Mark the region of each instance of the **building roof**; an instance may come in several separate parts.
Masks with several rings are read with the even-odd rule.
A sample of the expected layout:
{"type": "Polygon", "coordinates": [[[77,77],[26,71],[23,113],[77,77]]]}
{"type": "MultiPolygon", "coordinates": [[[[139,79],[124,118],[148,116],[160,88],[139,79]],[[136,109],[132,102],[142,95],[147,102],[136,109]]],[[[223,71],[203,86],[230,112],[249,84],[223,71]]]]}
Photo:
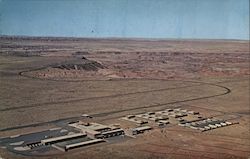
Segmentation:
{"type": "Polygon", "coordinates": [[[149,126],[144,126],[142,127],[138,127],[133,129],[133,131],[141,131],[153,129],[149,126]]]}
{"type": "Polygon", "coordinates": [[[106,134],[120,132],[125,130],[122,129],[117,129],[113,130],[101,133],[104,135],[106,134]]]}
{"type": "Polygon", "coordinates": [[[54,142],[62,140],[74,138],[83,136],[87,136],[86,135],[85,133],[77,133],[75,134],[67,135],[51,138],[41,140],[42,143],[47,143],[54,142]]]}
{"type": "Polygon", "coordinates": [[[89,134],[96,135],[101,134],[101,132],[89,129],[84,129],[83,131],[89,134]]]}
{"type": "Polygon", "coordinates": [[[66,144],[65,149],[69,149],[72,148],[86,145],[96,143],[105,141],[102,139],[93,139],[95,140],[91,140],[78,143],[67,145],[66,144]]]}
{"type": "Polygon", "coordinates": [[[69,125],[79,129],[84,130],[88,129],[95,130],[96,131],[105,129],[109,129],[109,127],[108,126],[97,123],[90,123],[90,125],[85,125],[81,123],[76,123],[69,125]]]}

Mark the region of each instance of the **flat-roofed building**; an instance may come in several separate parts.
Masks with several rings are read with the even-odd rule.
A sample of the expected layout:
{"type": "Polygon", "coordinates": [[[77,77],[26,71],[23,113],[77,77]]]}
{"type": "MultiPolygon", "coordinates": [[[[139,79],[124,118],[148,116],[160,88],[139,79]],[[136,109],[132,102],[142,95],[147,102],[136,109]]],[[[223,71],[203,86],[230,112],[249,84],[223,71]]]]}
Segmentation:
{"type": "Polygon", "coordinates": [[[51,144],[64,141],[78,138],[84,137],[87,135],[84,133],[77,133],[75,134],[67,135],[55,137],[41,140],[41,143],[45,145],[51,144]]]}
{"type": "Polygon", "coordinates": [[[91,140],[77,143],[71,144],[65,146],[65,151],[69,151],[67,150],[71,149],[80,147],[94,144],[102,142],[106,142],[102,139],[93,139],[95,140],[91,140]]]}
{"type": "Polygon", "coordinates": [[[144,127],[139,127],[132,129],[132,134],[134,135],[142,133],[145,131],[153,129],[149,126],[142,126],[144,127]]]}
{"type": "Polygon", "coordinates": [[[135,115],[127,115],[127,118],[130,119],[135,117],[135,115]]]}
{"type": "Polygon", "coordinates": [[[214,129],[218,127],[216,126],[211,124],[207,125],[212,129],[214,129]]]}
{"type": "Polygon", "coordinates": [[[221,125],[219,124],[214,124],[218,127],[221,127],[221,125]]]}
{"type": "Polygon", "coordinates": [[[227,124],[222,122],[221,124],[220,122],[221,126],[226,126],[227,124]]]}
{"type": "Polygon", "coordinates": [[[172,109],[167,109],[164,111],[171,112],[175,110],[172,109]]]}
{"type": "Polygon", "coordinates": [[[169,124],[169,121],[165,120],[160,120],[157,122],[165,124],[169,124]]]}
{"type": "Polygon", "coordinates": [[[154,115],[156,113],[154,112],[147,112],[148,115],[154,115]]]}
{"type": "Polygon", "coordinates": [[[228,125],[232,125],[232,123],[227,121],[225,123],[228,125]]]}
{"type": "Polygon", "coordinates": [[[106,138],[117,136],[124,135],[125,134],[123,129],[117,129],[113,130],[105,132],[102,133],[103,137],[106,138]]]}
{"type": "Polygon", "coordinates": [[[112,130],[111,129],[110,127],[102,124],[96,123],[88,123],[88,124],[81,122],[77,122],[79,123],[75,123],[68,125],[74,127],[81,130],[91,129],[91,130],[103,132],[108,131],[112,130]]]}
{"type": "Polygon", "coordinates": [[[103,134],[102,136],[101,132],[89,129],[84,129],[86,130],[82,130],[87,134],[88,137],[93,139],[96,138],[103,138],[103,134]]]}

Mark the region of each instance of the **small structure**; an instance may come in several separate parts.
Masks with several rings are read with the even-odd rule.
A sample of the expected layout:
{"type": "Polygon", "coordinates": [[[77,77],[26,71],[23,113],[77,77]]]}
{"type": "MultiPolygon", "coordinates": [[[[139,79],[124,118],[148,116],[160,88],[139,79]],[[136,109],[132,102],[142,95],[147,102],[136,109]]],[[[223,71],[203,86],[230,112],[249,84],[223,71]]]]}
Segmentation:
{"type": "Polygon", "coordinates": [[[214,125],[218,127],[218,128],[221,127],[221,124],[216,124],[214,125]]]}
{"type": "Polygon", "coordinates": [[[204,126],[205,130],[210,130],[212,128],[208,126],[204,126]]]}
{"type": "Polygon", "coordinates": [[[214,129],[218,127],[216,126],[211,124],[207,125],[212,129],[214,129]]]}
{"type": "Polygon", "coordinates": [[[127,115],[127,118],[130,119],[135,117],[135,115],[127,115]]]}
{"type": "Polygon", "coordinates": [[[148,130],[149,130],[153,129],[149,126],[142,126],[144,127],[139,127],[132,129],[132,134],[135,135],[142,133],[143,133],[148,130]]]}
{"type": "Polygon", "coordinates": [[[172,109],[166,109],[167,112],[171,112],[175,110],[172,109]]]}
{"type": "Polygon", "coordinates": [[[117,129],[113,130],[105,132],[102,133],[103,137],[106,138],[117,136],[124,135],[125,133],[123,129],[117,129]]]}
{"type": "Polygon", "coordinates": [[[157,125],[161,127],[162,126],[169,124],[169,121],[165,120],[159,120],[157,123],[157,125]]]}
{"type": "Polygon", "coordinates": [[[227,124],[222,122],[221,124],[220,122],[221,126],[226,126],[227,124]]]}
{"type": "Polygon", "coordinates": [[[198,115],[199,113],[200,112],[193,111],[189,111],[186,113],[194,115],[198,115]]]}
{"type": "Polygon", "coordinates": [[[81,117],[90,118],[91,118],[93,117],[87,114],[82,114],[81,117]]]}
{"type": "Polygon", "coordinates": [[[154,112],[147,112],[148,115],[154,115],[156,113],[154,112]]]}
{"type": "Polygon", "coordinates": [[[225,122],[225,124],[229,125],[233,125],[232,124],[231,122],[225,122]]]}
{"type": "Polygon", "coordinates": [[[161,120],[168,120],[169,118],[170,117],[164,115],[158,118],[161,120]]]}
{"type": "Polygon", "coordinates": [[[180,119],[176,119],[181,123],[185,122],[186,121],[182,118],[178,118],[180,119]]]}
{"type": "Polygon", "coordinates": [[[140,120],[138,122],[137,120],[137,125],[141,125],[149,123],[147,122],[149,121],[140,120]]]}
{"type": "Polygon", "coordinates": [[[169,121],[165,120],[160,120],[157,122],[165,124],[169,124],[169,121]]]}

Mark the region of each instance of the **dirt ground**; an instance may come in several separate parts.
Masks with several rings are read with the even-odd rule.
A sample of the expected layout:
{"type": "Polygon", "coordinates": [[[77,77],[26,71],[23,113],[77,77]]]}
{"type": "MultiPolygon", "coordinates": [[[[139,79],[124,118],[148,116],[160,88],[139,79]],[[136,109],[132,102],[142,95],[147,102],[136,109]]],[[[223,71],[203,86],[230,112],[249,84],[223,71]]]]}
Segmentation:
{"type": "MultiPolygon", "coordinates": [[[[120,122],[119,118],[125,115],[165,109],[173,106],[177,106],[198,111],[207,116],[233,116],[232,121],[239,122],[239,124],[209,131],[201,132],[178,126],[174,126],[153,130],[140,135],[135,139],[102,146],[94,146],[87,149],[78,149],[55,155],[38,157],[42,158],[125,158],[144,158],[148,159],[159,158],[206,158],[210,159],[221,158],[250,158],[250,131],[249,80],[250,70],[249,41],[195,40],[154,40],[132,39],[85,39],[63,38],[48,38],[0,37],[0,138],[13,135],[35,132],[53,127],[53,121],[88,114],[96,116],[95,120],[109,124],[120,122]]],[[[5,148],[0,148],[0,158],[33,158],[37,156],[24,156],[8,152],[5,148]]]]}

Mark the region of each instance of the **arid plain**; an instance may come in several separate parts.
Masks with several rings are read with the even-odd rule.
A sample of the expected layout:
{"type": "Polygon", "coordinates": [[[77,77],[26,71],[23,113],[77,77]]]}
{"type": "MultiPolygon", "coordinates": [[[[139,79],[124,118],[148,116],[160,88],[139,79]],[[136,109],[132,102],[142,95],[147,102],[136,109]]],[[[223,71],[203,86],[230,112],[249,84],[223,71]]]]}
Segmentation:
{"type": "MultiPolygon", "coordinates": [[[[151,111],[158,111],[170,108],[178,108],[197,111],[207,118],[213,117],[239,123],[234,125],[211,130],[203,132],[185,127],[180,126],[174,122],[162,128],[155,128],[128,140],[83,148],[79,148],[66,152],[53,151],[49,154],[38,155],[41,158],[135,158],[209,158],[250,158],[250,128],[249,85],[249,41],[197,40],[154,40],[132,39],[92,39],[70,38],[42,38],[20,37],[0,37],[0,138],[41,131],[56,127],[56,123],[69,120],[75,120],[83,114],[90,114],[93,118],[88,120],[105,124],[118,124],[124,129],[130,131],[130,123],[122,121],[121,117],[131,114],[137,114],[151,111]]],[[[36,155],[25,155],[12,152],[2,145],[0,152],[0,156],[4,158],[34,158],[36,155]]]]}

